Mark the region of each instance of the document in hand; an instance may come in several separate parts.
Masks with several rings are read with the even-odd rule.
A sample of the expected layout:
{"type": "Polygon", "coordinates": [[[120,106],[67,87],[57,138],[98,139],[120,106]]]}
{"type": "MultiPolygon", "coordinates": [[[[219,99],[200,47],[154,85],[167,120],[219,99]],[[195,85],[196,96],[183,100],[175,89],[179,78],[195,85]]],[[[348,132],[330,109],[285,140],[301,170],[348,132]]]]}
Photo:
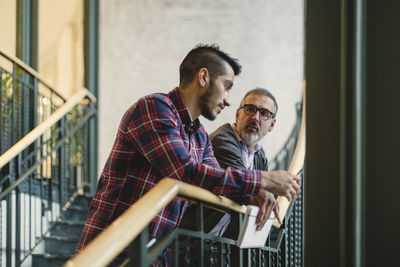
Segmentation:
{"type": "Polygon", "coordinates": [[[259,208],[256,206],[248,205],[246,214],[243,221],[239,234],[237,242],[237,246],[241,248],[248,248],[263,247],[269,234],[275,214],[272,211],[269,218],[261,230],[259,231],[256,230],[256,223],[255,225],[256,218],[259,208]]]}

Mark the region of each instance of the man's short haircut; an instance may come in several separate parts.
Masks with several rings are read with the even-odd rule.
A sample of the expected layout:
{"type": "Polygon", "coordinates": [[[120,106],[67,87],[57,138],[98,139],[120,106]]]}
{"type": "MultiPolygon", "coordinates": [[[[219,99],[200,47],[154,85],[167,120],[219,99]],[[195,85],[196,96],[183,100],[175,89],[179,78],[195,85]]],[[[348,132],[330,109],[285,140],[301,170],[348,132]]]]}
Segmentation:
{"type": "Polygon", "coordinates": [[[202,68],[207,68],[209,72],[210,76],[210,83],[212,84],[216,80],[218,76],[226,74],[226,70],[224,64],[225,61],[231,66],[234,72],[235,76],[239,75],[242,68],[237,59],[233,58],[219,48],[219,46],[215,44],[210,45],[202,44],[198,44],[188,53],[182,62],[180,66],[180,85],[185,86],[191,82],[192,82],[197,72],[202,68]]]}
{"type": "Polygon", "coordinates": [[[247,96],[253,94],[265,95],[265,96],[269,97],[273,100],[274,104],[273,118],[277,118],[276,117],[278,110],[278,106],[277,102],[275,98],[272,94],[271,92],[264,88],[263,88],[258,87],[249,91],[248,91],[242,99],[240,103],[240,107],[244,105],[244,102],[247,96]]]}

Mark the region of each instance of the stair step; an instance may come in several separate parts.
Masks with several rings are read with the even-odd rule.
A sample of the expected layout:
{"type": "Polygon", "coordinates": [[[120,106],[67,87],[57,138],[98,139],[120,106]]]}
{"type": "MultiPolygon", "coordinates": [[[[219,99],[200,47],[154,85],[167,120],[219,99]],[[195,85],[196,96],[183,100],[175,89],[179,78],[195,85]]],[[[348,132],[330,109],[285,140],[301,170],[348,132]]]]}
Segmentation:
{"type": "Polygon", "coordinates": [[[67,210],[61,213],[61,219],[64,221],[68,221],[78,223],[85,223],[87,219],[89,212],[89,210],[90,209],[77,206],[73,206],[71,205],[67,210]]]}
{"type": "Polygon", "coordinates": [[[58,255],[71,255],[75,253],[77,244],[79,240],[78,238],[65,237],[57,236],[48,236],[50,237],[45,237],[43,241],[44,241],[45,253],[49,254],[58,255]]]}
{"type": "Polygon", "coordinates": [[[50,230],[50,236],[44,237],[41,244],[45,254],[37,254],[39,253],[32,254],[32,266],[36,267],[54,267],[63,266],[67,260],[73,256],[76,250],[76,247],[80,237],[89,212],[90,204],[93,196],[85,195],[78,195],[71,204],[66,211],[63,211],[58,221],[54,223],[54,224],[50,230]]]}
{"type": "Polygon", "coordinates": [[[73,238],[80,238],[84,225],[84,223],[65,220],[61,221],[57,221],[53,226],[50,231],[50,235],[53,236],[67,236],[73,238]]]}
{"type": "Polygon", "coordinates": [[[76,206],[88,208],[90,207],[91,201],[93,197],[93,196],[85,194],[83,195],[78,195],[74,200],[72,203],[72,206],[76,206]]]}
{"type": "Polygon", "coordinates": [[[72,257],[72,255],[61,255],[43,254],[32,254],[32,267],[60,267],[64,265],[66,261],[72,257]]]}

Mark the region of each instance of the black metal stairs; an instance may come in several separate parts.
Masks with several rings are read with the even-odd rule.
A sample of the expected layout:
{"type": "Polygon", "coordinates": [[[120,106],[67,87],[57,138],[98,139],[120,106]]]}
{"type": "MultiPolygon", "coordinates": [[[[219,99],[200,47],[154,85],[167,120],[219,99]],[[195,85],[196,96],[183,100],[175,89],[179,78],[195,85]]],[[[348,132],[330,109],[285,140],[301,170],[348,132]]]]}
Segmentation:
{"type": "Polygon", "coordinates": [[[51,228],[48,235],[41,242],[40,246],[42,253],[32,253],[32,267],[56,267],[61,266],[70,258],[74,255],[76,248],[78,242],[88,215],[90,204],[92,197],[87,195],[78,195],[66,211],[62,213],[60,218],[51,228]]]}

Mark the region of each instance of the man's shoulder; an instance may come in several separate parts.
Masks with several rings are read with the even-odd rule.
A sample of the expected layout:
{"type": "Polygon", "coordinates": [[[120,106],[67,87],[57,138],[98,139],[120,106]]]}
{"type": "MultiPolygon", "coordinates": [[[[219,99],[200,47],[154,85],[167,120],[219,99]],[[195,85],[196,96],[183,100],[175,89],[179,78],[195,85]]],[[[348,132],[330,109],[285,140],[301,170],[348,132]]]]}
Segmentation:
{"type": "Polygon", "coordinates": [[[136,119],[142,120],[142,115],[155,112],[171,112],[174,106],[170,99],[168,95],[163,93],[153,93],[139,98],[136,102],[131,105],[125,113],[121,121],[123,123],[127,123],[132,120],[138,120],[136,119]]]}
{"type": "Polygon", "coordinates": [[[211,132],[210,139],[212,144],[215,152],[219,151],[219,150],[223,151],[226,150],[235,151],[235,153],[240,153],[241,150],[239,142],[236,137],[234,131],[232,127],[229,123],[227,123],[221,126],[212,133],[211,132]]]}
{"type": "Polygon", "coordinates": [[[218,128],[209,135],[211,141],[215,139],[224,138],[230,138],[235,137],[232,126],[228,123],[225,123],[218,128]]]}
{"type": "Polygon", "coordinates": [[[163,102],[168,104],[172,104],[172,102],[168,94],[162,93],[154,93],[145,96],[138,100],[140,101],[137,102],[163,102]]]}
{"type": "Polygon", "coordinates": [[[149,106],[153,106],[160,107],[165,106],[169,107],[169,108],[174,106],[168,94],[162,93],[154,93],[142,97],[140,98],[133,104],[131,106],[128,110],[128,113],[132,113],[134,110],[141,109],[148,110],[149,106]]]}

